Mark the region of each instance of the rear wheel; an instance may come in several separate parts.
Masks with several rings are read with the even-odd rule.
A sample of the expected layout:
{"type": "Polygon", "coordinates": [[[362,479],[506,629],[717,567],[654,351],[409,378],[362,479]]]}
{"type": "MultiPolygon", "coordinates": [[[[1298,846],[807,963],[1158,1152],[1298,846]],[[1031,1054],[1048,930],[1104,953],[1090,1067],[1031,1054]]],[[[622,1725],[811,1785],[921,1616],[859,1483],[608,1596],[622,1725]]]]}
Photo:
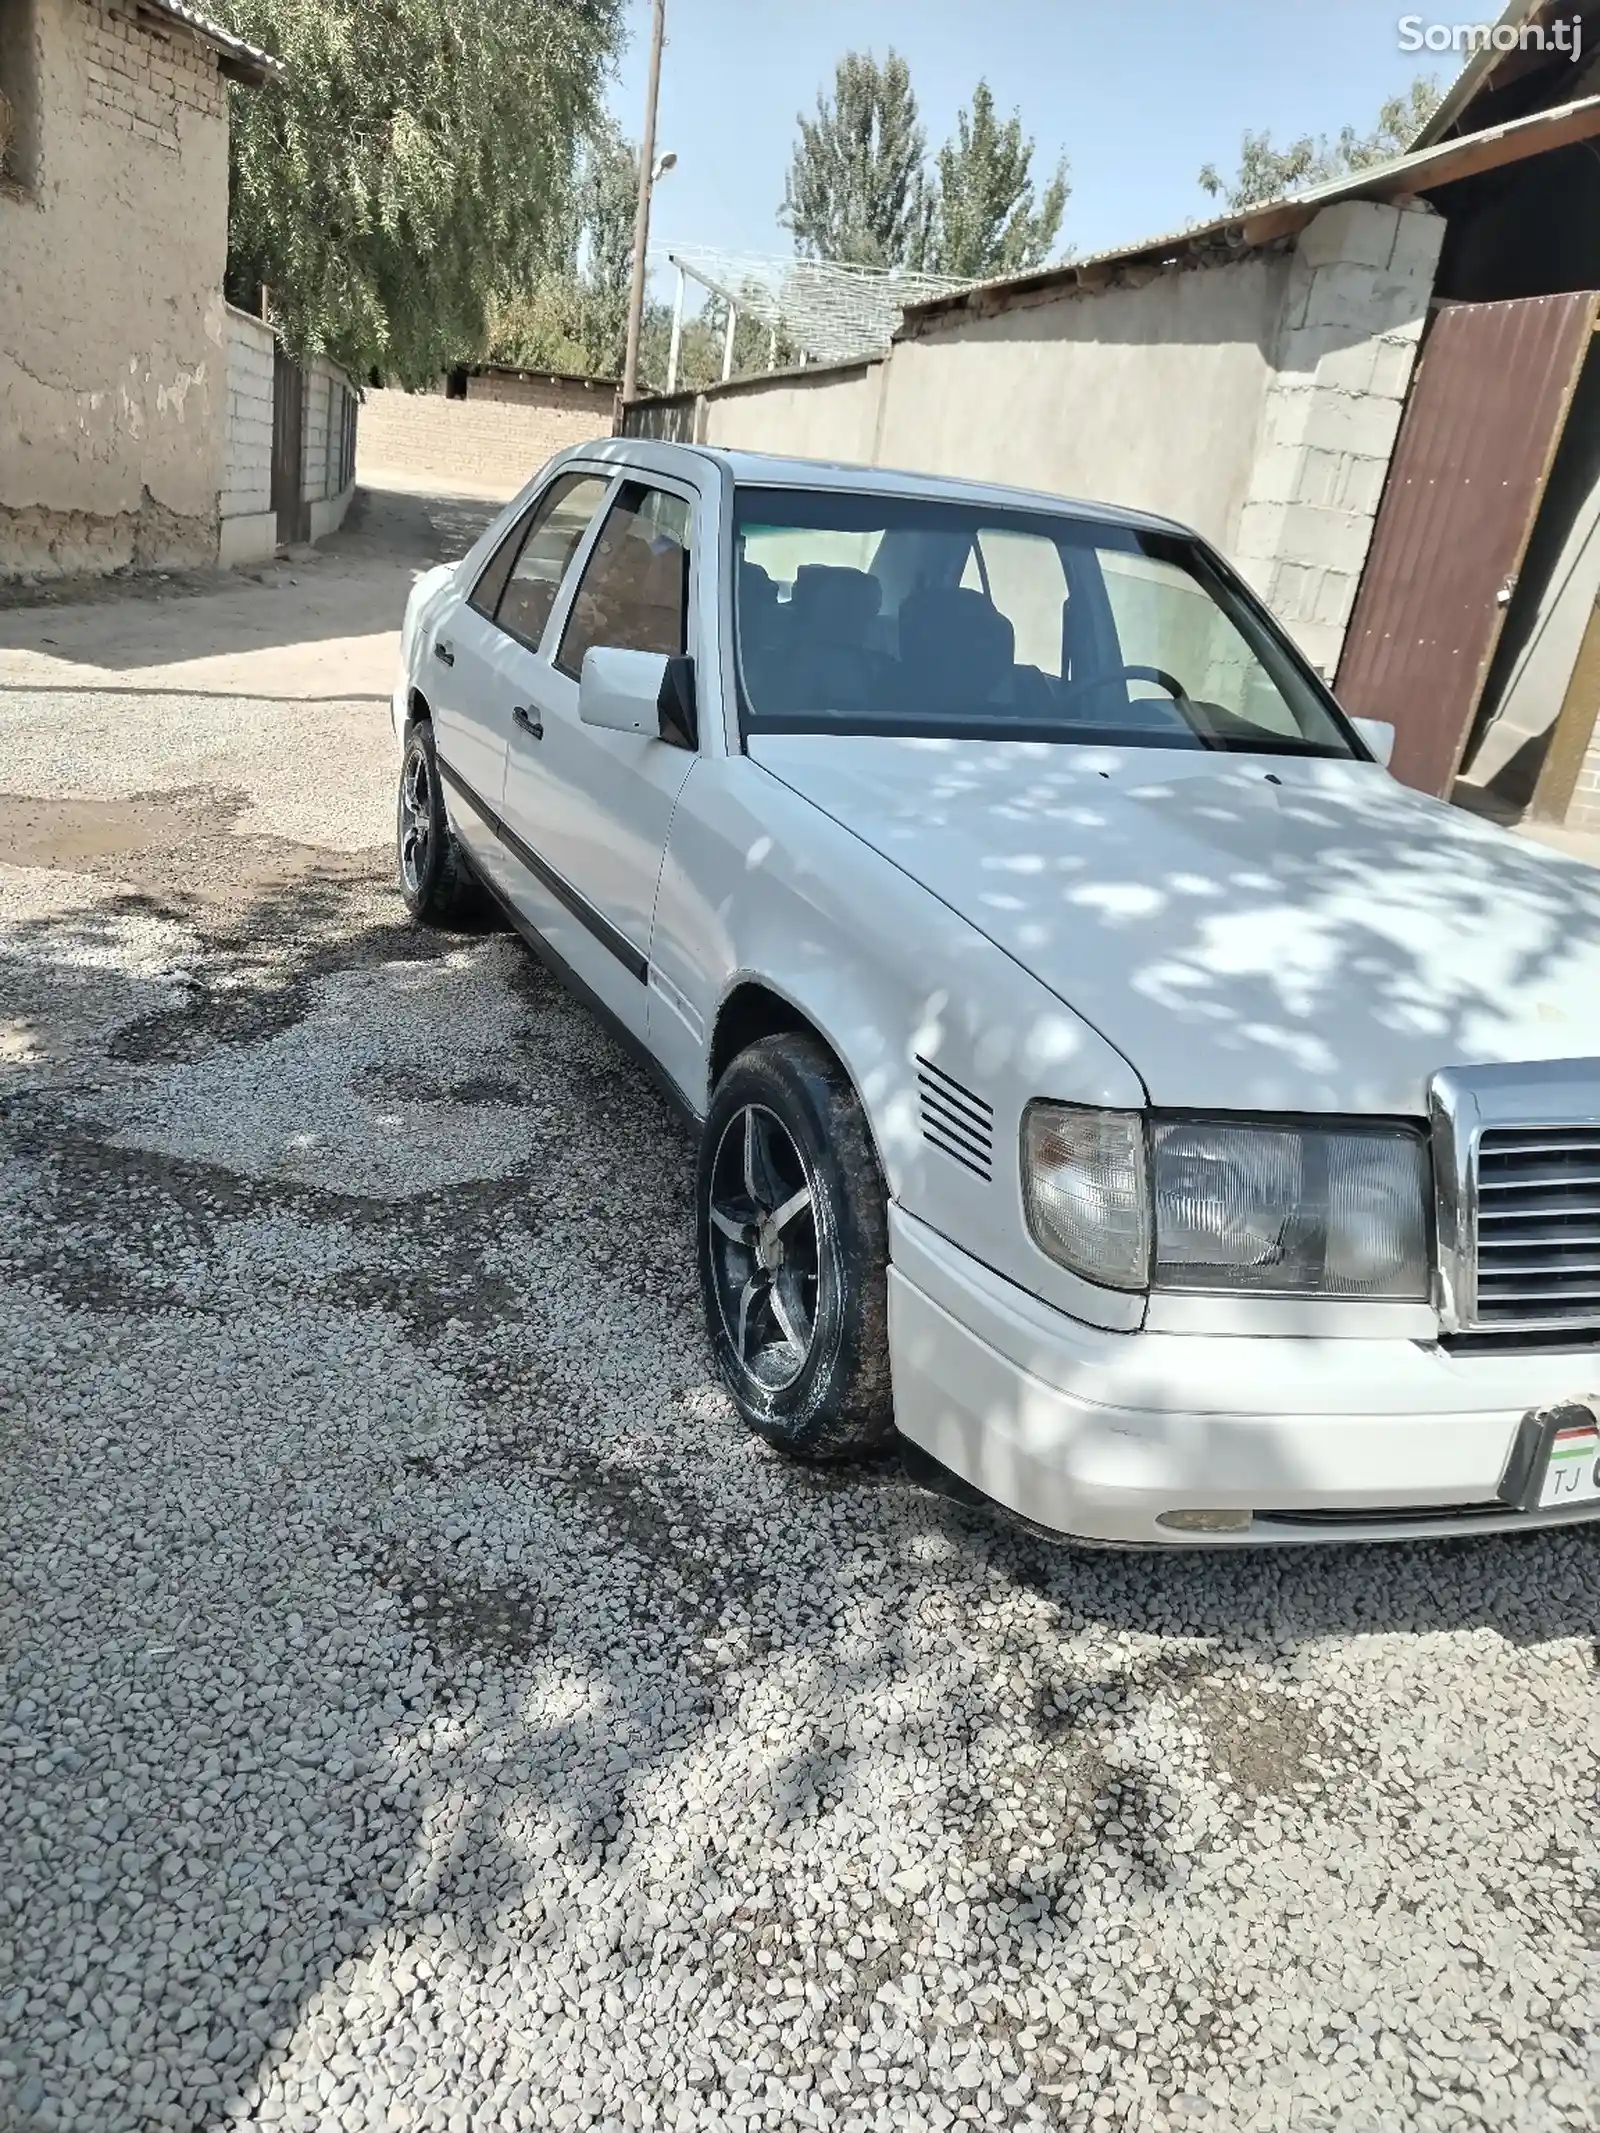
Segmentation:
{"type": "Polygon", "coordinates": [[[448,822],[431,726],[426,720],[412,721],[406,727],[397,800],[396,851],[398,884],[409,913],[422,923],[449,927],[472,915],[478,900],[476,886],[448,822]]]}
{"type": "Polygon", "coordinates": [[[828,1460],[867,1456],[884,1449],[894,1438],[887,1336],[887,1197],[861,1107],[838,1061],[813,1037],[783,1033],[760,1041],[733,1061],[715,1092],[702,1141],[697,1192],[700,1273],[708,1330],[721,1375],[748,1426],[777,1447],[797,1457],[828,1460]]]}

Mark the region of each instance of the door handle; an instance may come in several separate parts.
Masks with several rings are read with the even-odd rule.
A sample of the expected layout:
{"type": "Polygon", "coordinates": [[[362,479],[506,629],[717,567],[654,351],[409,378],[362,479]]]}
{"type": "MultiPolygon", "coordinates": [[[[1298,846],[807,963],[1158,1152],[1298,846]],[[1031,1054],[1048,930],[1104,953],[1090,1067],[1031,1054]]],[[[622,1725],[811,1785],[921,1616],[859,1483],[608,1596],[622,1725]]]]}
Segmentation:
{"type": "Polygon", "coordinates": [[[543,731],[542,719],[539,713],[521,705],[516,705],[512,713],[513,723],[527,733],[534,739],[542,739],[543,731]]]}
{"type": "Polygon", "coordinates": [[[453,666],[455,656],[449,644],[442,640],[436,640],[433,646],[433,655],[448,666],[453,666]]]}

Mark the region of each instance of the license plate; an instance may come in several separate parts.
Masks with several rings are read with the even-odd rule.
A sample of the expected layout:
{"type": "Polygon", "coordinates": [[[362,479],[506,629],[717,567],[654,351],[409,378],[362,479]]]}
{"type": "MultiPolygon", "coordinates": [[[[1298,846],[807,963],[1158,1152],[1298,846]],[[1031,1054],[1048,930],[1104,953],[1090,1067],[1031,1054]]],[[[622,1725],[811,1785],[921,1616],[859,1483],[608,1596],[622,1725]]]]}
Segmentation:
{"type": "Polygon", "coordinates": [[[1600,1400],[1570,1402],[1529,1413],[1522,1421],[1500,1492],[1502,1500],[1522,1510],[1544,1510],[1600,1502],[1600,1400]]]}

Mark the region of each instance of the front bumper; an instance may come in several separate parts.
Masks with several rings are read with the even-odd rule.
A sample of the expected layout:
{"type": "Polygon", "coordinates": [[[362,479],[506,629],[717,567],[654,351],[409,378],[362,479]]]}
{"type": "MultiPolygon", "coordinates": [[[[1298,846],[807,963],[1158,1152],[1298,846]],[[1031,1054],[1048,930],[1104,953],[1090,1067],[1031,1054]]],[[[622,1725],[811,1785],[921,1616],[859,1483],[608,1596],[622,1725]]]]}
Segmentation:
{"type": "Polygon", "coordinates": [[[1121,1545],[1244,1545],[1526,1530],[1600,1516],[1595,1503],[1574,1512],[1517,1512],[1496,1502],[1519,1423],[1527,1410],[1600,1391],[1600,1351],[1455,1356],[1432,1344],[1400,1341],[1103,1332],[1042,1304],[898,1208],[892,1210],[889,1321],[897,1425],[903,1435],[971,1484],[1031,1522],[1073,1537],[1121,1545]],[[1164,1513],[1249,1511],[1246,1531],[1180,1532],[1157,1522],[1164,1513]]]}

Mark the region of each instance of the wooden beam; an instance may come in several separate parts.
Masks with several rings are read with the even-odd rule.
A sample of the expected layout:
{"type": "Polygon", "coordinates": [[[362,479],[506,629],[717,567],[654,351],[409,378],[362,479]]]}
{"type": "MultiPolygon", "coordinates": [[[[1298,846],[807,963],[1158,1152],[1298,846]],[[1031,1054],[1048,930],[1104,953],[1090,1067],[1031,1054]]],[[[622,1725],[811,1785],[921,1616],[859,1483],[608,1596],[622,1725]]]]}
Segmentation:
{"type": "Polygon", "coordinates": [[[1600,710],[1600,605],[1591,611],[1569,682],[1554,725],[1527,813],[1530,820],[1551,823],[1562,823],[1570,807],[1600,710]]]}
{"type": "Polygon", "coordinates": [[[1317,211],[1315,207],[1283,204],[1257,215],[1246,217],[1240,227],[1242,239],[1247,246],[1261,246],[1297,232],[1306,226],[1317,211]]]}
{"type": "Polygon", "coordinates": [[[1600,135],[1600,97],[1592,97],[1531,120],[1519,121],[1425,151],[1392,175],[1391,182],[1374,186],[1376,197],[1392,198],[1434,189],[1600,135]]]}

